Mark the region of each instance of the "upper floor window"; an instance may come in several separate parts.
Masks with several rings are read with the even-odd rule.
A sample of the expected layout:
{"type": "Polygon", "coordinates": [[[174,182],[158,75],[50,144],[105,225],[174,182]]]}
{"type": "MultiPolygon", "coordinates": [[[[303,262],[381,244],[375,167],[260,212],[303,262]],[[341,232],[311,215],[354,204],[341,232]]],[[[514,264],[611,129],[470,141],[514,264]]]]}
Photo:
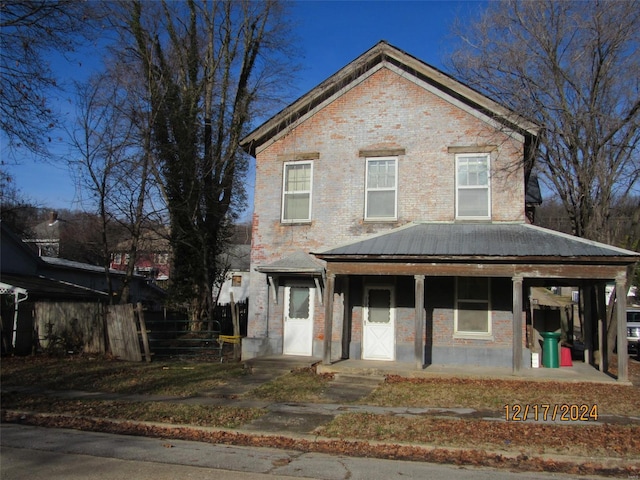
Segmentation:
{"type": "Polygon", "coordinates": [[[365,219],[370,220],[395,220],[397,217],[397,157],[366,158],[366,186],[365,209],[365,219]]]}
{"type": "Polygon", "coordinates": [[[313,169],[312,162],[307,161],[303,162],[289,162],[284,164],[283,185],[282,221],[290,223],[295,222],[303,222],[311,220],[312,175],[313,169]]]}
{"type": "Polygon", "coordinates": [[[490,154],[479,153],[475,154],[456,154],[456,218],[467,219],[490,219],[491,215],[490,208],[490,193],[489,184],[490,154]]]}

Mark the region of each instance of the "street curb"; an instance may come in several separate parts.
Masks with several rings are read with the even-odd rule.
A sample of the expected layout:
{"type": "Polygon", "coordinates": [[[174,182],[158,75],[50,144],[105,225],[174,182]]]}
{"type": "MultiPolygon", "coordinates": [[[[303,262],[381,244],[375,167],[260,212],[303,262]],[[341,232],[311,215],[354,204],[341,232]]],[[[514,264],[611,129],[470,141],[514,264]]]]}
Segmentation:
{"type": "Polygon", "coordinates": [[[525,472],[548,472],[585,475],[601,475],[634,478],[640,474],[640,462],[632,462],[610,457],[577,457],[558,454],[529,456],[522,453],[515,453],[414,444],[402,442],[390,442],[343,438],[339,439],[307,434],[286,434],[250,431],[242,428],[234,429],[112,419],[105,418],[31,412],[14,410],[2,410],[0,422],[59,428],[70,428],[78,430],[150,437],[154,438],[197,441],[220,444],[276,448],[304,452],[310,452],[357,457],[367,457],[432,463],[489,467],[525,472]]]}

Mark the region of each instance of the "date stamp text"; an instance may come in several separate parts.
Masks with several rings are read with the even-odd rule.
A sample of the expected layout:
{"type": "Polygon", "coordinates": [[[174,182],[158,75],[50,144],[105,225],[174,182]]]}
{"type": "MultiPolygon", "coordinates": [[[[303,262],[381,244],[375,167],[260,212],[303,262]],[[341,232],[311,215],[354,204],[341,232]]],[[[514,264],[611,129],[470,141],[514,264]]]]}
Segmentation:
{"type": "Polygon", "coordinates": [[[529,420],[538,421],[551,421],[572,422],[597,421],[598,417],[598,405],[577,404],[504,404],[505,421],[525,421],[529,420]]]}

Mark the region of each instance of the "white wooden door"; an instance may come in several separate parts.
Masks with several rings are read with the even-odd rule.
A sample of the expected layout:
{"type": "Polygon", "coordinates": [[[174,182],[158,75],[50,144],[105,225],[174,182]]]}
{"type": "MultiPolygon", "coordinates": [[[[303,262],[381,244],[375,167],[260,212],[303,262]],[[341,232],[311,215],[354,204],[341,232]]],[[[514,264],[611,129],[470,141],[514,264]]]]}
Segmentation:
{"type": "Polygon", "coordinates": [[[363,319],[363,349],[362,358],[373,360],[385,360],[390,361],[395,359],[395,314],[393,288],[384,286],[367,286],[365,289],[365,305],[363,319]]]}
{"type": "Polygon", "coordinates": [[[287,286],[285,289],[285,304],[283,342],[283,354],[289,355],[312,356],[314,295],[315,289],[304,286],[287,286]]]}

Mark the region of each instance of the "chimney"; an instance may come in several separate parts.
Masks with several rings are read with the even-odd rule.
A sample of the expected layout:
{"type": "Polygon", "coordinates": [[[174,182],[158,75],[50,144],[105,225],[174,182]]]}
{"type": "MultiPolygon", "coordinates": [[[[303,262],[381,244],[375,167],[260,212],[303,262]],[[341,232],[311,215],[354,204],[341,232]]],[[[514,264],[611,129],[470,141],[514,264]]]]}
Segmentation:
{"type": "Polygon", "coordinates": [[[52,226],[57,222],[58,218],[58,212],[54,211],[51,211],[50,213],[50,217],[49,226],[52,226]]]}

